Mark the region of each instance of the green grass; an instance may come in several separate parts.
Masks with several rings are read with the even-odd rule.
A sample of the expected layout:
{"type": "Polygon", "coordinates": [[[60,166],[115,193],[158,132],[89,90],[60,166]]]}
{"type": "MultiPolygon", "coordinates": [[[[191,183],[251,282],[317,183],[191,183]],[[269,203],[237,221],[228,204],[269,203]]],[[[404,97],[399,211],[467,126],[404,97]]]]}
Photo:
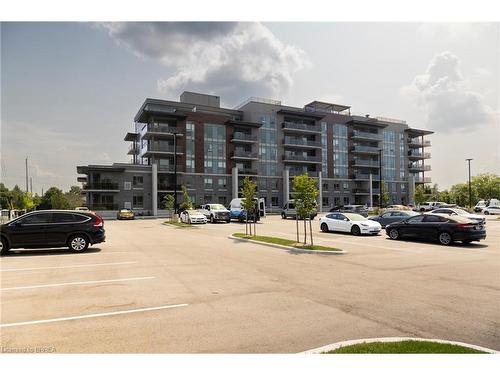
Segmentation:
{"type": "Polygon", "coordinates": [[[293,240],[267,236],[250,236],[243,233],[234,233],[233,236],[235,237],[249,239],[256,241],[267,243],[275,244],[293,247],[299,249],[312,250],[335,251],[343,251],[340,249],[336,248],[317,245],[304,245],[293,240]]]}
{"type": "Polygon", "coordinates": [[[472,354],[485,353],[485,352],[463,346],[445,343],[440,343],[425,341],[405,340],[407,341],[395,342],[385,342],[363,343],[342,347],[335,350],[323,353],[324,354],[472,354]]]}
{"type": "Polygon", "coordinates": [[[194,225],[180,222],[172,222],[166,221],[162,224],[173,226],[180,228],[187,228],[194,227],[192,226],[194,225]]]}

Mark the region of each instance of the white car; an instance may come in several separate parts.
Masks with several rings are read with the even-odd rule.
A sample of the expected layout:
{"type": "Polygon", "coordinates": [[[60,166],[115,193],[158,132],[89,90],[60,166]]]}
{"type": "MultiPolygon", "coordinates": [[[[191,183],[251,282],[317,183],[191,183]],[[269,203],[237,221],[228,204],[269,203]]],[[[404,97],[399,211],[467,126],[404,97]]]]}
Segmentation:
{"type": "Polygon", "coordinates": [[[181,222],[189,224],[194,224],[198,223],[205,224],[207,223],[207,219],[205,215],[202,213],[196,210],[185,210],[180,214],[180,218],[181,222]]]}
{"type": "Polygon", "coordinates": [[[489,206],[485,208],[484,208],[482,212],[486,215],[493,214],[500,214],[500,205],[496,206],[489,206]]]}
{"type": "Polygon", "coordinates": [[[382,230],[381,224],[375,221],[367,219],[361,215],[353,213],[348,213],[333,212],[319,219],[320,229],[324,232],[334,231],[343,232],[349,232],[354,235],[367,234],[377,234],[382,230]]]}
{"type": "Polygon", "coordinates": [[[432,213],[450,215],[456,215],[464,217],[478,222],[483,223],[485,222],[485,218],[483,216],[475,214],[472,214],[462,209],[458,208],[440,208],[429,212],[432,213]]]}

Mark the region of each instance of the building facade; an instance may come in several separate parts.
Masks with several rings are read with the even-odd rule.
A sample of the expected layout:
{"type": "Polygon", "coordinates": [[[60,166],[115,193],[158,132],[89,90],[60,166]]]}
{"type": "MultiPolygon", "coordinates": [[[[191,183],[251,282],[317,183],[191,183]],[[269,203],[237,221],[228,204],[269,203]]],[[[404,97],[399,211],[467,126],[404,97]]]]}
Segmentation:
{"type": "Polygon", "coordinates": [[[378,205],[381,193],[388,193],[389,204],[411,204],[415,185],[431,182],[428,148],[431,142],[425,137],[433,132],[409,127],[404,121],[385,118],[352,115],[349,106],[314,101],[301,108],[286,106],[275,100],[251,98],[234,109],[221,108],[219,96],[183,92],[179,102],[146,98],[134,119],[134,130],[126,134],[124,140],[130,143],[131,163],[116,163],[110,166],[99,165],[77,166],[78,181],[82,181],[88,207],[97,211],[115,211],[121,208],[130,208],[144,215],[157,215],[162,213],[162,202],[165,195],[177,193],[178,202],[182,199],[181,187],[185,186],[194,204],[213,203],[229,204],[232,198],[238,197],[243,178],[247,176],[257,181],[259,197],[265,198],[266,207],[279,209],[290,197],[292,177],[304,173],[318,180],[320,209],[325,210],[337,205],[356,204],[378,205]]]}

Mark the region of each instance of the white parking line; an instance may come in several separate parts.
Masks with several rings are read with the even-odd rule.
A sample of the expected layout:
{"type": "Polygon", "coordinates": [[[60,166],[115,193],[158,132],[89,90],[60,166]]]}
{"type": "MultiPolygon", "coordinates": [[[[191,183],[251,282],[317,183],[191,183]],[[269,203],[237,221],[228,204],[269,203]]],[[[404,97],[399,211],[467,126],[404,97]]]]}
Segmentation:
{"type": "Polygon", "coordinates": [[[87,267],[110,266],[115,265],[121,265],[138,263],[134,261],[130,261],[129,262],[125,262],[103,263],[86,264],[78,265],[63,266],[41,267],[27,268],[5,269],[0,269],[0,272],[4,272],[25,271],[39,270],[56,269],[76,268],[87,267]]]}
{"type": "Polygon", "coordinates": [[[82,256],[99,255],[118,254],[122,254],[131,253],[128,251],[112,251],[108,252],[98,251],[91,251],[78,253],[66,254],[42,253],[34,251],[30,252],[34,255],[29,255],[28,252],[22,252],[15,250],[11,250],[12,254],[9,258],[9,256],[3,257],[2,262],[9,260],[7,259],[13,260],[22,258],[27,257],[37,257],[41,258],[46,257],[54,258],[52,257],[75,256],[82,256]],[[21,253],[22,255],[16,255],[16,253],[21,253]]]}
{"type": "Polygon", "coordinates": [[[101,317],[134,313],[139,312],[143,312],[160,310],[188,306],[188,304],[178,304],[174,305],[165,305],[161,306],[119,311],[104,313],[100,313],[84,315],[67,317],[57,318],[44,320],[24,321],[26,322],[8,323],[0,324],[0,328],[5,328],[10,327],[27,325],[42,324],[63,321],[94,318],[101,317]]]}
{"type": "Polygon", "coordinates": [[[142,280],[153,279],[156,277],[137,277],[135,278],[131,278],[115,279],[105,280],[87,281],[71,282],[67,283],[49,284],[41,285],[23,286],[19,287],[1,288],[0,291],[6,291],[26,289],[44,288],[51,287],[55,287],[73,285],[82,285],[91,284],[108,283],[126,281],[131,281],[142,280]]]}

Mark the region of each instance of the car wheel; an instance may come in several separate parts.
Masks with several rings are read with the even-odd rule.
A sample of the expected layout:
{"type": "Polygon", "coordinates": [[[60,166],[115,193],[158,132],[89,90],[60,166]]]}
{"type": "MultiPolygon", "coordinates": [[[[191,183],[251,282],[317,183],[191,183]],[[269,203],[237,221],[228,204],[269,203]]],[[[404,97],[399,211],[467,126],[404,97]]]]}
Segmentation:
{"type": "Polygon", "coordinates": [[[440,244],[445,245],[449,245],[453,242],[452,237],[448,232],[441,232],[438,237],[440,244]]]}
{"type": "Polygon", "coordinates": [[[227,218],[226,223],[230,223],[231,221],[232,220],[228,219],[227,218]]]}
{"type": "Polygon", "coordinates": [[[191,221],[191,219],[188,219],[188,224],[192,224],[191,221]]]}
{"type": "Polygon", "coordinates": [[[489,215],[489,212],[488,211],[484,211],[485,216],[486,215],[489,215]]]}
{"type": "Polygon", "coordinates": [[[74,235],[69,239],[68,244],[70,250],[77,252],[82,252],[86,250],[89,246],[89,242],[88,238],[84,235],[74,235]]]}
{"type": "Polygon", "coordinates": [[[285,213],[282,213],[281,215],[282,219],[287,219],[287,217],[285,213]]]}
{"type": "Polygon", "coordinates": [[[329,232],[329,229],[327,224],[326,223],[322,223],[320,227],[321,231],[324,232],[329,232]]]}
{"type": "Polygon", "coordinates": [[[361,230],[360,230],[359,226],[355,225],[351,228],[351,234],[356,235],[354,236],[359,236],[361,234],[361,230]]]}
{"type": "Polygon", "coordinates": [[[2,237],[0,240],[0,253],[1,255],[5,255],[8,254],[9,248],[7,241],[2,237]]]}
{"type": "Polygon", "coordinates": [[[215,223],[214,217],[212,214],[210,217],[210,221],[212,224],[215,223]]]}
{"type": "Polygon", "coordinates": [[[389,231],[389,235],[390,239],[395,240],[399,239],[400,235],[398,230],[396,229],[392,229],[389,231]]]}

